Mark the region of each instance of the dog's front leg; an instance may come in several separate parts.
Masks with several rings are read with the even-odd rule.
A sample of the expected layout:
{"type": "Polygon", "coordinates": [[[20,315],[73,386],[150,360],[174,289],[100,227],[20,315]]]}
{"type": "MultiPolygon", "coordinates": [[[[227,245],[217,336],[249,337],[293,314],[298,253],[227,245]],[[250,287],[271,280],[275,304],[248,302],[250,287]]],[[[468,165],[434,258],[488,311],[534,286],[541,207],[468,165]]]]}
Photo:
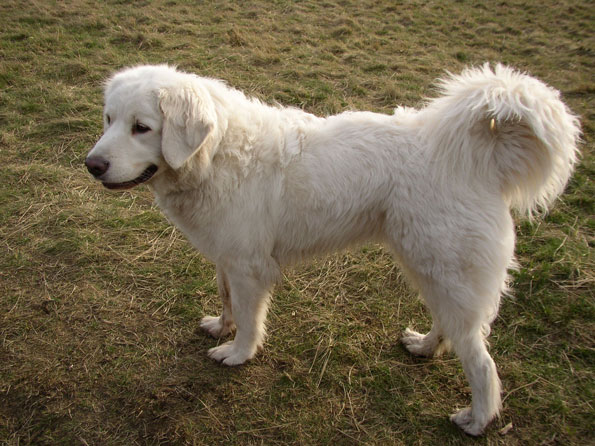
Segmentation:
{"type": "Polygon", "coordinates": [[[235,324],[233,318],[231,303],[231,298],[229,282],[225,272],[222,267],[217,266],[217,276],[218,292],[223,304],[223,310],[221,316],[206,316],[201,319],[200,327],[212,336],[216,338],[222,338],[227,336],[235,330],[235,324]]]}
{"type": "Polygon", "coordinates": [[[210,349],[208,353],[210,357],[229,366],[238,365],[253,358],[258,348],[262,346],[265,334],[265,321],[270,295],[270,286],[251,275],[232,273],[226,273],[228,287],[231,300],[231,311],[237,328],[234,340],[210,349]]]}

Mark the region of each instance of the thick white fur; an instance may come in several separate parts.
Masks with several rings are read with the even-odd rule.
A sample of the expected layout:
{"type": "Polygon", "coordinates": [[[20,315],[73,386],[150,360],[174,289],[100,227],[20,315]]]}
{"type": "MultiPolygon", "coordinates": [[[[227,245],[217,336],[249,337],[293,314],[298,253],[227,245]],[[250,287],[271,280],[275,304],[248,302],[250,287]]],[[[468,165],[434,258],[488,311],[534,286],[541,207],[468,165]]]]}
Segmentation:
{"type": "Polygon", "coordinates": [[[111,167],[100,179],[105,182],[124,182],[135,178],[151,163],[159,167],[149,184],[161,209],[201,253],[215,262],[223,309],[221,317],[205,317],[200,325],[213,336],[222,337],[236,331],[235,339],[211,349],[209,356],[228,365],[242,364],[253,357],[264,341],[266,313],[272,287],[279,280],[281,267],[309,256],[343,248],[369,239],[389,246],[426,303],[435,321],[427,336],[407,329],[402,340],[412,353],[429,357],[453,347],[461,360],[472,390],[472,405],[451,417],[467,433],[478,436],[500,409],[500,384],[494,363],[484,343],[506,287],[507,269],[512,266],[515,237],[510,207],[527,211],[546,206],[561,193],[576,163],[579,123],[562,102],[557,91],[529,76],[500,65],[492,69],[487,65],[441,81],[441,95],[419,110],[398,107],[393,115],[351,111],[322,119],[297,109],[267,106],[218,81],[187,74],[167,66],[141,66],[120,72],[107,82],[105,111],[111,121],[90,155],[108,160],[111,167]],[[134,134],[129,130],[136,120],[153,129],[145,134],[134,134]]]}

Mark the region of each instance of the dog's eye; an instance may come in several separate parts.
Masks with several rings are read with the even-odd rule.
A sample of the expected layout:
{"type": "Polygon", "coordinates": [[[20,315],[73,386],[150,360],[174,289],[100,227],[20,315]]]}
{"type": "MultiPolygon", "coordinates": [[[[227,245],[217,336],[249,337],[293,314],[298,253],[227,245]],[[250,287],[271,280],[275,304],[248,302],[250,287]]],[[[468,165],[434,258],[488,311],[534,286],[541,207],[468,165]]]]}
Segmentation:
{"type": "Polygon", "coordinates": [[[143,124],[136,122],[133,128],[133,133],[136,134],[142,134],[151,131],[151,128],[143,124]]]}
{"type": "Polygon", "coordinates": [[[106,121],[109,126],[111,123],[111,119],[110,115],[106,115],[106,121]]]}

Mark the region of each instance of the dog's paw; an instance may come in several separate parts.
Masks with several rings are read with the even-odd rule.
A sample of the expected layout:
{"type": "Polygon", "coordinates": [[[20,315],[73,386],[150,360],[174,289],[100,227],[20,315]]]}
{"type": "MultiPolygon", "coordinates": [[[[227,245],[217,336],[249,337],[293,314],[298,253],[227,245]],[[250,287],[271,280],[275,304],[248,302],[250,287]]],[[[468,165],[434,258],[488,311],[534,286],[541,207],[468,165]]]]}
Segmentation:
{"type": "Polygon", "coordinates": [[[435,351],[438,346],[438,343],[429,339],[427,335],[422,334],[407,328],[404,332],[401,341],[409,352],[417,356],[430,357],[434,356],[435,351]]]}
{"type": "Polygon", "coordinates": [[[222,338],[229,335],[232,331],[233,327],[233,324],[224,324],[221,317],[207,316],[201,318],[200,327],[214,338],[222,338]]]}
{"type": "Polygon", "coordinates": [[[454,423],[466,433],[472,436],[478,436],[482,434],[486,425],[486,423],[475,420],[472,413],[471,407],[467,407],[455,413],[450,416],[450,420],[454,423]]]}
{"type": "Polygon", "coordinates": [[[231,366],[239,365],[253,358],[255,353],[250,351],[237,348],[237,344],[233,341],[230,341],[216,347],[212,348],[208,352],[208,356],[215,360],[220,362],[224,365],[231,366]]]}

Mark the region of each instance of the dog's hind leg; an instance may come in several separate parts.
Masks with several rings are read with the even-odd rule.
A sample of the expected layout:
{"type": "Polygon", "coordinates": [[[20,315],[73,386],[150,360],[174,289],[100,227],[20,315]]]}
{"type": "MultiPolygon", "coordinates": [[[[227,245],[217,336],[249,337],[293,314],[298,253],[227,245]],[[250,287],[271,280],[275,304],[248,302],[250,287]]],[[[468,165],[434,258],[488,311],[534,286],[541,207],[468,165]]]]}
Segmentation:
{"type": "Polygon", "coordinates": [[[472,404],[451,416],[451,420],[467,433],[475,436],[480,435],[491,420],[498,415],[501,406],[500,383],[494,362],[488,352],[485,340],[489,330],[489,325],[497,311],[500,295],[505,286],[507,257],[492,255],[489,260],[501,259],[498,263],[494,262],[489,267],[479,266],[479,262],[454,266],[443,262],[439,263],[448,267],[427,268],[427,264],[423,265],[407,263],[405,269],[420,291],[433,317],[433,327],[427,335],[421,335],[410,330],[406,331],[402,341],[411,353],[427,356],[432,356],[441,350],[441,341],[445,340],[454,350],[460,359],[472,392],[472,404]],[[418,271],[412,270],[411,264],[417,267],[418,271]]]}
{"type": "Polygon", "coordinates": [[[408,328],[403,333],[401,341],[408,351],[416,356],[431,357],[437,357],[451,350],[451,342],[445,338],[437,318],[434,318],[431,330],[425,335],[408,328]]]}
{"type": "Polygon", "coordinates": [[[265,322],[270,296],[271,285],[251,275],[239,273],[227,273],[231,302],[231,309],[237,329],[234,340],[210,349],[208,353],[210,357],[228,366],[239,365],[253,358],[259,348],[263,345],[265,333],[265,322]]]}
{"type": "MultiPolygon", "coordinates": [[[[494,316],[499,299],[500,290],[497,286],[491,293],[486,288],[474,286],[469,278],[458,274],[453,275],[446,274],[439,280],[428,277],[421,291],[434,317],[434,328],[439,327],[439,333],[451,342],[454,350],[461,361],[463,369],[472,390],[472,405],[452,415],[451,420],[467,433],[474,436],[480,435],[491,420],[498,415],[501,406],[500,383],[494,362],[487,350],[486,337],[489,332],[489,324],[494,316]],[[481,292],[489,293],[482,297],[481,292]]],[[[427,336],[435,343],[435,331],[427,336]]],[[[493,280],[498,280],[498,275],[491,275],[493,280]]],[[[492,282],[486,278],[483,284],[492,282]]],[[[425,342],[429,338],[424,338],[421,343],[425,342]]]]}
{"type": "Polygon", "coordinates": [[[212,336],[216,338],[222,338],[227,336],[235,330],[235,325],[232,314],[231,299],[229,282],[225,273],[222,267],[217,266],[217,276],[218,292],[223,304],[223,310],[221,316],[206,316],[201,319],[200,327],[212,336]]]}
{"type": "Polygon", "coordinates": [[[451,416],[451,420],[468,434],[475,436],[480,435],[491,420],[498,415],[501,407],[500,383],[495,364],[487,350],[486,337],[489,332],[490,315],[475,306],[475,302],[470,295],[465,297],[465,293],[471,292],[468,287],[449,288],[443,285],[427,287],[433,289],[432,293],[425,292],[426,300],[434,317],[434,326],[428,335],[419,337],[414,336],[421,348],[427,347],[427,351],[435,351],[440,348],[438,336],[442,336],[450,342],[454,350],[461,361],[465,375],[470,384],[472,395],[472,405],[457,412],[451,416]]]}
{"type": "Polygon", "coordinates": [[[474,213],[476,208],[467,205],[462,209],[466,212],[449,214],[450,209],[442,209],[443,214],[433,215],[432,210],[441,209],[438,205],[425,207],[424,214],[416,215],[414,221],[426,219],[433,224],[429,226],[410,225],[400,234],[402,238],[392,237],[394,250],[404,270],[419,291],[432,315],[434,324],[431,331],[425,336],[409,331],[405,333],[404,343],[409,350],[416,354],[430,355],[440,349],[440,339],[449,341],[461,362],[472,391],[472,405],[454,414],[450,419],[470,435],[480,435],[491,420],[498,415],[501,406],[500,383],[495,364],[488,351],[485,340],[489,332],[489,325],[496,317],[501,295],[506,291],[507,269],[513,265],[514,237],[514,226],[505,204],[494,201],[489,209],[480,213],[474,213]]]}
{"type": "Polygon", "coordinates": [[[472,405],[460,410],[452,415],[450,419],[468,434],[475,436],[480,435],[489,422],[498,414],[501,407],[501,387],[494,362],[488,352],[482,330],[478,329],[465,334],[453,341],[454,348],[461,360],[464,372],[471,385],[472,395],[472,405]]]}

